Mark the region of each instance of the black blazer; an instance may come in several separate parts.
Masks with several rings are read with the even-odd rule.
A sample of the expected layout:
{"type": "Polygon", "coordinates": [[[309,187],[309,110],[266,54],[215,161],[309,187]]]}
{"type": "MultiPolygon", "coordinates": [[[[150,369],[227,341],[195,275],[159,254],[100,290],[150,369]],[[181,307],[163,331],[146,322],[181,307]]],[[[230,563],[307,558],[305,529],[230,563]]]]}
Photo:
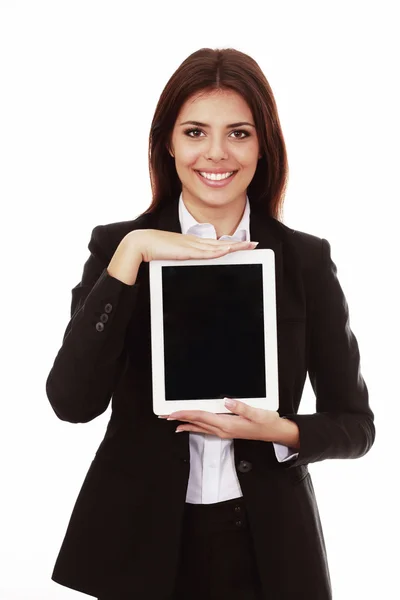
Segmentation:
{"type": "MultiPolygon", "coordinates": [[[[178,565],[181,527],[189,473],[189,433],[175,434],[176,423],[157,418],[152,409],[151,356],[148,263],[141,263],[136,284],[130,286],[109,275],[106,269],[121,239],[133,229],[158,229],[179,232],[178,198],[165,207],[135,220],[95,226],[89,244],[90,255],[85,264],[81,282],[72,289],[71,319],[46,382],[46,394],[58,418],[73,423],[86,423],[106,411],[112,396],[112,412],[106,433],[91,464],[78,497],[51,577],[55,582],[93,596],[127,594],[144,599],[167,600],[172,593],[178,565]]],[[[250,226],[251,239],[259,242],[258,248],[271,248],[275,251],[280,414],[298,423],[301,447],[297,459],[279,464],[271,442],[234,439],[235,465],[246,505],[266,600],[329,600],[332,596],[325,542],[308,464],[322,460],[358,458],[368,453],[375,439],[374,415],[369,406],[367,388],[361,374],[358,343],[350,328],[348,308],[326,240],[293,230],[251,205],[250,226]],[[307,371],[316,396],[316,413],[297,415],[307,371]]]]}

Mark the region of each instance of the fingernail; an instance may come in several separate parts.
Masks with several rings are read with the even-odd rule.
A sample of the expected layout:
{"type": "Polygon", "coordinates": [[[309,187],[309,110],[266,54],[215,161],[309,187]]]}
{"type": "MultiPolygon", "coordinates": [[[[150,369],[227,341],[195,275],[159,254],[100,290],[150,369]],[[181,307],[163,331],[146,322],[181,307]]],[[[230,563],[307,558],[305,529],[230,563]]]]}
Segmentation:
{"type": "Polygon", "coordinates": [[[255,247],[260,243],[258,242],[251,242],[251,244],[255,247]]]}
{"type": "Polygon", "coordinates": [[[225,401],[225,406],[230,407],[234,407],[235,405],[235,401],[229,398],[226,398],[225,401]]]}

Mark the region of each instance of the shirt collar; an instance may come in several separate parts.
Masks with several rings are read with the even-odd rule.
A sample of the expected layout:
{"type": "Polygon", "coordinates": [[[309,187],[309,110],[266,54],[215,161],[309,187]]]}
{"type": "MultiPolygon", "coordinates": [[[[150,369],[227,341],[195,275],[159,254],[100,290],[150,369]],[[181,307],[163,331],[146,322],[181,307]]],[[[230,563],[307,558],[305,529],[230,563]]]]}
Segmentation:
{"type": "MultiPolygon", "coordinates": [[[[216,232],[214,226],[209,223],[198,223],[188,210],[183,201],[182,191],[179,198],[179,218],[182,234],[186,234],[190,233],[196,235],[200,235],[203,237],[212,237],[216,239],[216,232]]],[[[221,236],[219,239],[230,238],[234,236],[242,237],[246,241],[250,240],[250,205],[248,197],[246,195],[246,206],[241,220],[237,228],[232,236],[226,235],[221,236]]]]}

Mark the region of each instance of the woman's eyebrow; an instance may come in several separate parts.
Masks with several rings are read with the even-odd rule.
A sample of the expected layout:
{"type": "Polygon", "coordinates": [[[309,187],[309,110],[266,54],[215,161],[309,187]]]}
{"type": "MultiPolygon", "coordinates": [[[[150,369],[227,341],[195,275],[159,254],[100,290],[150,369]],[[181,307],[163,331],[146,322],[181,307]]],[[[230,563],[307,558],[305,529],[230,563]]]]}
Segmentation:
{"type": "MultiPolygon", "coordinates": [[[[180,126],[188,124],[190,124],[201,127],[210,127],[210,125],[201,122],[195,121],[187,121],[180,123],[180,126]]],[[[256,127],[252,123],[246,122],[236,122],[238,123],[234,123],[226,125],[227,128],[243,126],[244,125],[248,125],[252,127],[256,127]]]]}

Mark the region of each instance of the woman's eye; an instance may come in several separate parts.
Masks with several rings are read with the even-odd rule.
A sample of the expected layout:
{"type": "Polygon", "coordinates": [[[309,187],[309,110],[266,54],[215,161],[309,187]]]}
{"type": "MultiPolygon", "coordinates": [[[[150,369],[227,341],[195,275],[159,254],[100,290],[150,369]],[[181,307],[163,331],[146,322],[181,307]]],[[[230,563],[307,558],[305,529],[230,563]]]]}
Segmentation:
{"type": "Polygon", "coordinates": [[[195,132],[199,132],[201,130],[197,129],[189,129],[185,131],[185,134],[190,136],[188,137],[198,137],[196,136],[192,136],[188,134],[195,132]]]}
{"type": "MultiPolygon", "coordinates": [[[[245,134],[241,137],[237,136],[233,136],[237,139],[244,139],[244,138],[249,136],[250,135],[247,131],[243,130],[234,130],[234,131],[230,133],[234,133],[245,134]]],[[[189,134],[191,134],[197,132],[203,132],[199,129],[195,128],[193,129],[189,129],[185,131],[185,134],[189,136],[187,137],[200,137],[196,135],[194,136],[189,134]]]]}
{"type": "Polygon", "coordinates": [[[236,138],[239,139],[244,139],[244,137],[249,137],[248,136],[250,135],[247,131],[243,130],[236,130],[233,132],[231,133],[235,133],[246,134],[241,138],[236,138]]]}

